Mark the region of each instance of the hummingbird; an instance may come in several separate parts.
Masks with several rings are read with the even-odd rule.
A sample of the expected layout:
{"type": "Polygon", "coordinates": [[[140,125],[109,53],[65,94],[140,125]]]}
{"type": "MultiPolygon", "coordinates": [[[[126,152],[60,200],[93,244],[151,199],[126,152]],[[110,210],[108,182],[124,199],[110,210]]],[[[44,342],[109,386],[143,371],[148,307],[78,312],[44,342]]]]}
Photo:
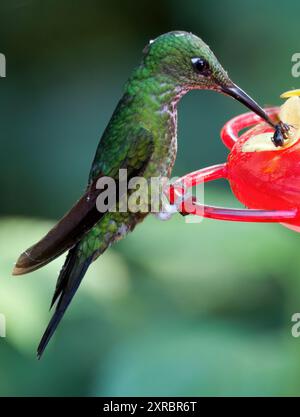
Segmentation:
{"type": "Polygon", "coordinates": [[[51,305],[55,310],[37,349],[37,356],[40,358],[74,296],[90,264],[98,258],[111,244],[124,237],[150,213],[145,212],[113,211],[99,212],[95,204],[100,192],[96,185],[98,180],[104,177],[110,177],[118,181],[118,173],[120,169],[127,169],[128,180],[138,175],[148,180],[152,177],[170,177],[177,153],[177,103],[189,90],[212,90],[232,97],[254,112],[274,128],[275,124],[257,103],[231,80],[210,48],[196,35],[183,31],[173,31],[164,34],[149,42],[144,49],[140,64],[136,67],[125,85],[123,94],[100,140],[91,168],[85,193],[65,215],[43,238],[20,255],[13,270],[13,275],[21,275],[37,270],[68,250],[65,262],[59,274],[51,305]]]}

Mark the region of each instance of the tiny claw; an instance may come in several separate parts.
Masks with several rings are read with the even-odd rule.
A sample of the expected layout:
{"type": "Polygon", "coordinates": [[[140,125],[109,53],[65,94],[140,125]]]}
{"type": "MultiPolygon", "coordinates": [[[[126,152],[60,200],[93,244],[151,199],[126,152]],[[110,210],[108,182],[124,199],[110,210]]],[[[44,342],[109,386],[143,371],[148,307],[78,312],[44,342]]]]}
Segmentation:
{"type": "Polygon", "coordinates": [[[157,213],[155,213],[155,215],[158,219],[163,221],[170,220],[173,215],[178,212],[178,205],[176,204],[165,204],[162,211],[157,213]]]}

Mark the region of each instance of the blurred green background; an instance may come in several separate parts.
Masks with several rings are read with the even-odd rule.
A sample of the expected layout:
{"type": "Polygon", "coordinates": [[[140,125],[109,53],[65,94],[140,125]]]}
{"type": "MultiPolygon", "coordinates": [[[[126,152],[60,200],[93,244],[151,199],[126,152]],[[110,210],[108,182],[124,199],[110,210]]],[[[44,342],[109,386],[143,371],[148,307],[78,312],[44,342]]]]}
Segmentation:
{"type": "MultiPolygon", "coordinates": [[[[168,30],[181,29],[197,33],[210,45],[235,81],[262,104],[280,104],[279,93],[299,85],[300,80],[291,77],[291,55],[300,51],[299,38],[300,1],[274,2],[270,0],[226,1],[167,0],[155,1],[100,0],[74,1],[1,0],[0,9],[0,51],[7,57],[7,78],[0,80],[0,171],[1,202],[0,209],[0,310],[7,318],[7,338],[0,340],[0,395],[19,396],[42,395],[124,395],[300,395],[300,340],[291,337],[291,314],[300,311],[300,240],[298,235],[278,225],[256,225],[206,221],[200,224],[186,224],[180,215],[163,224],[151,216],[129,237],[112,248],[91,267],[73,303],[42,360],[35,360],[35,348],[50,317],[48,307],[63,258],[28,276],[11,278],[10,273],[18,254],[42,236],[83,192],[96,145],[120,96],[122,87],[132,69],[139,61],[143,47],[152,38],[168,30]]],[[[244,110],[240,104],[214,93],[197,91],[187,95],[179,105],[179,150],[174,174],[181,175],[204,166],[224,161],[227,153],[219,138],[219,131],[225,121],[244,110]]],[[[206,200],[211,203],[235,204],[228,187],[221,183],[207,187],[206,200]]]]}

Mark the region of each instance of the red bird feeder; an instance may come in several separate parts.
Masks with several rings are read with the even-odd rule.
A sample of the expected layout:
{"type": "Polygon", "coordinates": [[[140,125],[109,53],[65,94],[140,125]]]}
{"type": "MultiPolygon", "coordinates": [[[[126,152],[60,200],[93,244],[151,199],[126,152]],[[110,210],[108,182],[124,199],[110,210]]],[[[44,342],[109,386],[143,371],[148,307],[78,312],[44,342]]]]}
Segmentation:
{"type": "MultiPolygon", "coordinates": [[[[300,136],[282,147],[276,147],[271,139],[274,131],[257,116],[253,113],[247,113],[238,116],[227,122],[221,132],[221,139],[230,152],[226,163],[213,166],[191,173],[177,180],[170,188],[169,200],[172,205],[180,200],[179,210],[183,215],[192,214],[219,220],[251,222],[279,222],[290,228],[299,232],[300,228],[300,136]],[[227,179],[235,196],[248,209],[236,209],[210,206],[201,204],[192,196],[185,198],[186,190],[201,183],[222,179],[227,179]],[[237,136],[242,129],[252,127],[240,136],[237,136]]],[[[271,118],[278,118],[279,108],[268,108],[267,112],[271,118]]]]}

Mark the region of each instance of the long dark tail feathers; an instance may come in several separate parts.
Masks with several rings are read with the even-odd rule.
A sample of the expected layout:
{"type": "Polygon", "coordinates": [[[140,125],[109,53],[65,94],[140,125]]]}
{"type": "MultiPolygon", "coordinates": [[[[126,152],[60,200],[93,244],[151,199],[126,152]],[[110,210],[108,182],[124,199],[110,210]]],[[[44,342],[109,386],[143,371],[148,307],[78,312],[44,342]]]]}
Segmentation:
{"type": "Polygon", "coordinates": [[[56,308],[37,349],[37,357],[40,359],[51,338],[64,315],[80,284],[89,266],[94,257],[90,257],[83,261],[78,258],[78,244],[70,250],[68,254],[64,265],[59,275],[56,287],[52,301],[51,307],[57,302],[56,308]]]}

